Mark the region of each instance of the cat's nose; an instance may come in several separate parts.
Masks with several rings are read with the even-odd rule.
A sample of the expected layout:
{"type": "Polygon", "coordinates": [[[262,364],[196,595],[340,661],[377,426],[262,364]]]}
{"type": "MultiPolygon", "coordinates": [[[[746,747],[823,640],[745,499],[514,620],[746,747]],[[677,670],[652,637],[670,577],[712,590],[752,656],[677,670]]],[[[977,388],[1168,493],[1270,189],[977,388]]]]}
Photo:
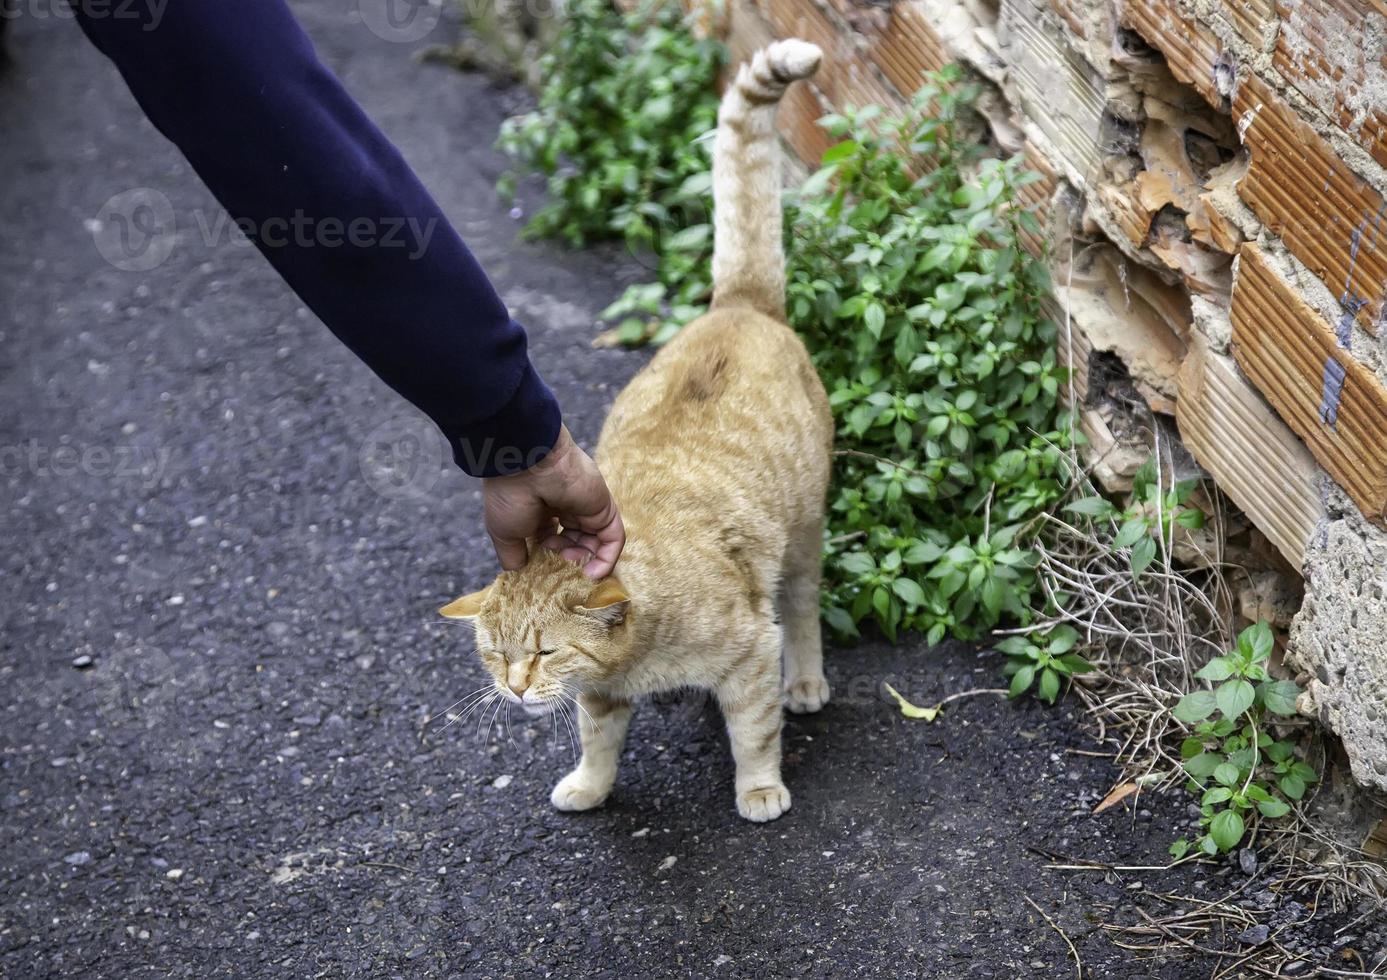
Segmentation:
{"type": "Polygon", "coordinates": [[[528,682],[524,682],[519,686],[514,683],[508,682],[507,686],[513,694],[519,697],[523,696],[529,685],[528,682]]]}

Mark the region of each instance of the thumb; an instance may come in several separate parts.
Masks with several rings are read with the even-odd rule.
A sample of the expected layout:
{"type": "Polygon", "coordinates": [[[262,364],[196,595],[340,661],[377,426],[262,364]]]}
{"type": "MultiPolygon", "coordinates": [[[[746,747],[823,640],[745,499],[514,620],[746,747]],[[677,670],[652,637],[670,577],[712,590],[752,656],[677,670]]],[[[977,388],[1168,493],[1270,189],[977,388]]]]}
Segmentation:
{"type": "Polygon", "coordinates": [[[517,539],[499,536],[495,534],[490,534],[492,543],[503,570],[512,571],[522,568],[527,564],[528,558],[526,543],[523,538],[517,539]]]}

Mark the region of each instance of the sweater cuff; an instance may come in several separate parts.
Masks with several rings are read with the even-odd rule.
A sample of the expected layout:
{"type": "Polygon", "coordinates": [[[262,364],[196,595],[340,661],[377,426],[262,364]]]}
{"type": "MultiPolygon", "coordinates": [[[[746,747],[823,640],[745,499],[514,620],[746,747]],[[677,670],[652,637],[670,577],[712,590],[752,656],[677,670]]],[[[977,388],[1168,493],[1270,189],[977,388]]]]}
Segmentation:
{"type": "Polygon", "coordinates": [[[529,469],[544,459],[557,441],[561,430],[561,412],[555,397],[527,360],[524,374],[509,401],[491,417],[469,424],[465,430],[448,433],[456,464],[471,476],[483,478],[509,475],[529,469]]]}

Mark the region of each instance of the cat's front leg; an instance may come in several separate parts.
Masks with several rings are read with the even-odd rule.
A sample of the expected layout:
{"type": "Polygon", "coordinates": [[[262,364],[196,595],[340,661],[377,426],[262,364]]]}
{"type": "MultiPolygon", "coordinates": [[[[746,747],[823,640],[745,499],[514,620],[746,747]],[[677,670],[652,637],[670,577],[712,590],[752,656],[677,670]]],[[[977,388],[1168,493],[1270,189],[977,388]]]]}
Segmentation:
{"type": "Polygon", "coordinates": [[[631,715],[630,701],[607,698],[601,695],[584,693],[577,698],[582,755],[578,766],[557,784],[551,794],[551,804],[558,809],[568,811],[583,811],[599,806],[607,797],[614,784],[620,757],[631,715]]]}
{"type": "Polygon", "coordinates": [[[735,787],[738,812],[743,818],[758,822],[773,821],[790,808],[791,798],[780,774],[782,711],[780,689],[780,665],[779,632],[771,623],[752,652],[720,681],[715,690],[726,721],[736,769],[735,787]]]}

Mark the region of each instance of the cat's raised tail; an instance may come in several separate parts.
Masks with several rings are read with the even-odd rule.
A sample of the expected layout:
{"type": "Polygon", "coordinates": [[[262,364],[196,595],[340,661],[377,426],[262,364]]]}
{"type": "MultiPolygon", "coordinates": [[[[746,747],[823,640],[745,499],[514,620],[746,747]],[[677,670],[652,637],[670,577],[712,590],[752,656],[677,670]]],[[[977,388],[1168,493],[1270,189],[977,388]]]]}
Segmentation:
{"type": "Polygon", "coordinates": [[[777,105],[790,84],[815,73],[823,55],[815,44],[789,38],[769,45],[740,67],[735,81],[726,91],[720,106],[713,161],[713,181],[715,244],[713,260],[713,308],[748,307],[781,320],[785,319],[785,286],[781,202],[781,156],[774,124],[777,105]]]}

